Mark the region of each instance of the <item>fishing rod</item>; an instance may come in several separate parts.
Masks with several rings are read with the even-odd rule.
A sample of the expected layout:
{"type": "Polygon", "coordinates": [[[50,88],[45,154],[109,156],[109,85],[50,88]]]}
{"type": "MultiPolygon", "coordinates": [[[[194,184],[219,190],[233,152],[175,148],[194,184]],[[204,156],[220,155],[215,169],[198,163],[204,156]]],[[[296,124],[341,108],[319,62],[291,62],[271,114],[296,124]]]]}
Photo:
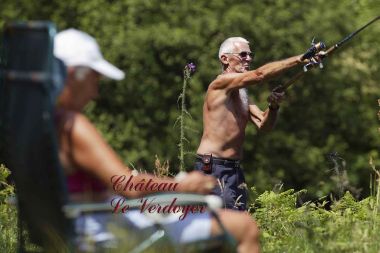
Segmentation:
{"type": "Polygon", "coordinates": [[[282,92],[286,90],[299,79],[309,70],[318,65],[321,68],[323,68],[322,59],[327,57],[331,55],[332,53],[359,33],[375,22],[380,19],[380,15],[376,17],[363,26],[357,30],[353,32],[337,43],[333,46],[329,48],[322,54],[318,55],[318,52],[326,48],[325,44],[322,42],[314,43],[314,38],[312,42],[312,47],[308,49],[306,53],[302,57],[301,55],[301,60],[305,60],[308,59],[309,61],[305,66],[304,64],[303,70],[299,72],[284,84],[276,87],[272,90],[278,92],[282,92]],[[320,59],[315,59],[316,55],[320,59]]]}

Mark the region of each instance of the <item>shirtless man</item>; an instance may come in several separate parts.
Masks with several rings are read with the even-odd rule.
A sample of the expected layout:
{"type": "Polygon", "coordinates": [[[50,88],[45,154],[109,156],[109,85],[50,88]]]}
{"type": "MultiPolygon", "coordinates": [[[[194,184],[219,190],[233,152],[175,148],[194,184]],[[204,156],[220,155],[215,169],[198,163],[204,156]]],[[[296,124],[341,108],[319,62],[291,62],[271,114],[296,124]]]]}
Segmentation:
{"type": "Polygon", "coordinates": [[[219,185],[213,189],[213,193],[221,196],[224,200],[226,208],[246,210],[247,206],[247,194],[244,176],[240,167],[240,160],[242,156],[242,148],[247,124],[250,120],[261,131],[267,131],[272,129],[276,120],[278,109],[284,93],[272,92],[268,99],[269,103],[268,108],[264,111],[260,110],[255,104],[248,102],[247,87],[262,84],[270,79],[291,68],[302,64],[301,55],[292,57],[284,60],[269,63],[255,70],[250,70],[250,64],[254,57],[247,40],[240,37],[231,37],[224,41],[220,47],[219,54],[219,59],[222,65],[222,73],[209,85],[203,107],[203,118],[204,126],[203,135],[197,153],[195,169],[215,176],[219,180],[219,185]]]}
{"type": "MultiPolygon", "coordinates": [[[[91,100],[97,97],[99,79],[103,76],[120,81],[124,77],[124,73],[104,59],[94,38],[83,32],[73,29],[69,29],[56,34],[54,52],[56,57],[63,61],[67,68],[67,77],[64,89],[59,98],[56,119],[59,140],[60,160],[67,175],[68,187],[72,201],[95,201],[106,200],[108,196],[106,189],[113,189],[112,177],[116,175],[125,175],[128,179],[132,174],[132,170],[125,166],[114,150],[109,146],[93,125],[81,111],[91,100]]],[[[174,243],[185,243],[207,239],[222,232],[218,222],[209,212],[189,214],[183,221],[173,220],[167,220],[163,226],[166,232],[174,243]]],[[[239,253],[259,252],[258,229],[257,225],[249,214],[226,210],[219,210],[218,215],[227,230],[237,241],[239,253]]],[[[91,214],[79,217],[76,221],[78,235],[88,239],[88,235],[92,235],[97,243],[102,243],[108,231],[105,221],[111,213],[103,214],[91,214]]],[[[207,194],[216,184],[216,179],[198,172],[192,172],[179,182],[176,192],[207,194]]],[[[139,226],[155,226],[150,220],[138,211],[125,213],[125,218],[139,226]]],[[[146,183],[152,178],[155,183],[171,183],[176,182],[171,178],[158,178],[150,174],[141,173],[133,177],[132,183],[137,183],[144,179],[146,183]]],[[[157,192],[159,190],[145,190],[138,191],[122,191],[117,193],[129,198],[136,198],[157,192]]]]}

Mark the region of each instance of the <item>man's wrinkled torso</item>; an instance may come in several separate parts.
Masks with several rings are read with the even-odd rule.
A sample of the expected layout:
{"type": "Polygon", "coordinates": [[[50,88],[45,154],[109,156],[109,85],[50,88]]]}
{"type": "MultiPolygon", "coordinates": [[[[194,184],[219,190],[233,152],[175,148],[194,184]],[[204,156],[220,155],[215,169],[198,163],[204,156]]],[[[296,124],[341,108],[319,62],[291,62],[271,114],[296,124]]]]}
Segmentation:
{"type": "Polygon", "coordinates": [[[249,117],[248,96],[245,89],[235,90],[223,95],[223,91],[217,90],[209,89],[207,93],[203,109],[203,114],[204,130],[201,142],[198,151],[199,154],[210,153],[217,157],[236,159],[240,159],[242,154],[242,146],[245,135],[245,130],[249,117]]]}

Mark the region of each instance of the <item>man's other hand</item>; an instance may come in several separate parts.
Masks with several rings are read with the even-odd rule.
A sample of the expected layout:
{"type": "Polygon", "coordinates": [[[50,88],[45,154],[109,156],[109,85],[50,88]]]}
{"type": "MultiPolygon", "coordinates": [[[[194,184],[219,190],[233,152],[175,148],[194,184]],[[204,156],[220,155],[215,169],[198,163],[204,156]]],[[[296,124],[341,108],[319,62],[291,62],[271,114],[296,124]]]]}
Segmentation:
{"type": "Polygon", "coordinates": [[[272,91],[267,100],[269,104],[269,108],[275,110],[279,108],[279,105],[283,100],[285,96],[285,92],[284,91],[280,92],[276,91],[272,91]]]}

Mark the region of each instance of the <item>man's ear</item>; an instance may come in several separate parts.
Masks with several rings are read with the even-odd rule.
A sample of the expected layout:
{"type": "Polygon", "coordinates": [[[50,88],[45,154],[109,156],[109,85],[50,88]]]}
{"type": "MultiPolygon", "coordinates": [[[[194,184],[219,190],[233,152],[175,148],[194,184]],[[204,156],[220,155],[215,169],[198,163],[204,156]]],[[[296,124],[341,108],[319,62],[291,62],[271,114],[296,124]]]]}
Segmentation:
{"type": "Polygon", "coordinates": [[[223,65],[227,65],[229,62],[228,61],[228,57],[226,55],[222,54],[220,58],[220,60],[223,65]]]}

